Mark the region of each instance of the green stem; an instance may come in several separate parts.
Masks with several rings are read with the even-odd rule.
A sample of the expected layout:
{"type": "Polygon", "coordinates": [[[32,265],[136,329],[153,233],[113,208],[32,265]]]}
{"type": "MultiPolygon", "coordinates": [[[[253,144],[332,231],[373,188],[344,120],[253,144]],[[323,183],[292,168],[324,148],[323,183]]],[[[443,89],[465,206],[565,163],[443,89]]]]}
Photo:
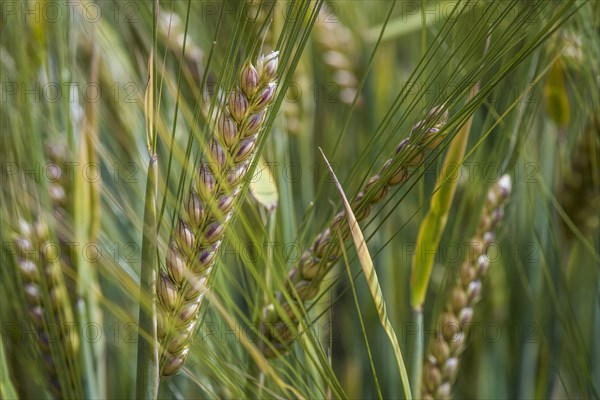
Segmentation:
{"type": "Polygon", "coordinates": [[[412,392],[415,399],[421,398],[421,382],[422,378],[423,356],[424,338],[423,313],[421,309],[413,309],[414,322],[416,325],[417,331],[413,338],[413,342],[411,347],[412,351],[411,370],[411,380],[410,378],[412,392]]]}
{"type": "Polygon", "coordinates": [[[154,300],[157,270],[157,243],[156,204],[157,182],[157,155],[152,155],[149,164],[146,189],[142,249],[142,256],[140,286],[140,299],[138,345],[136,392],[136,399],[156,399],[158,388],[158,353],[156,311],[156,304],[154,300]]]}
{"type": "MultiPolygon", "coordinates": [[[[99,382],[97,379],[96,367],[94,364],[93,349],[92,351],[93,344],[87,340],[83,340],[81,346],[81,363],[83,370],[83,381],[84,391],[86,398],[102,398],[99,395],[99,382]]],[[[79,298],[74,306],[81,326],[88,326],[89,322],[85,301],[83,298],[79,298]]]]}

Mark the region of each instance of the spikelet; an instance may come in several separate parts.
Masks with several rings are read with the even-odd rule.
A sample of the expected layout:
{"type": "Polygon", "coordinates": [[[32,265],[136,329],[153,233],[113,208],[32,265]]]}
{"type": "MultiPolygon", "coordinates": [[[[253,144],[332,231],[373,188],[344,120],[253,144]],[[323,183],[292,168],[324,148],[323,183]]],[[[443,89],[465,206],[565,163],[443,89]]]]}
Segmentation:
{"type": "Polygon", "coordinates": [[[161,273],[157,282],[158,314],[158,338],[160,346],[160,377],[175,374],[182,366],[187,357],[198,318],[198,312],[206,290],[206,283],[216,259],[218,250],[252,160],[268,107],[274,98],[277,85],[276,78],[278,63],[278,52],[273,52],[259,58],[256,68],[249,61],[245,64],[240,75],[239,84],[229,97],[227,106],[223,106],[218,119],[216,131],[200,164],[188,194],[184,200],[180,214],[171,236],[166,257],[166,270],[161,273]]]}
{"type": "MultiPolygon", "coordinates": [[[[586,234],[592,231],[599,225],[600,205],[600,176],[598,172],[600,164],[600,120],[596,117],[590,121],[586,130],[580,137],[571,157],[571,164],[568,171],[563,177],[558,199],[561,206],[568,216],[582,233],[586,234]]],[[[573,232],[569,227],[563,224],[563,228],[569,238],[572,238],[573,232]]]]}
{"type": "Polygon", "coordinates": [[[503,204],[510,194],[512,185],[510,175],[504,175],[492,187],[488,193],[486,203],[480,218],[480,222],[475,236],[472,240],[473,248],[461,268],[460,273],[450,293],[450,297],[443,312],[439,318],[438,329],[434,339],[429,346],[423,368],[422,383],[422,399],[446,399],[450,397],[453,380],[457,371],[467,335],[467,329],[473,318],[473,309],[480,297],[482,286],[482,280],[489,267],[487,250],[494,240],[494,232],[497,225],[503,217],[503,204]]]}
{"type": "Polygon", "coordinates": [[[17,230],[14,235],[17,254],[16,263],[23,287],[29,314],[37,335],[39,347],[43,360],[43,364],[47,373],[51,390],[58,399],[64,397],[69,393],[76,393],[78,384],[74,366],[79,345],[78,336],[68,334],[69,327],[75,322],[69,300],[66,286],[64,281],[55,243],[50,242],[48,227],[44,222],[38,221],[34,224],[30,224],[25,221],[21,221],[17,230]],[[57,357],[64,357],[63,361],[71,372],[63,375],[70,376],[69,388],[64,388],[58,378],[57,368],[63,364],[57,361],[57,357]],[[62,354],[52,354],[51,349],[51,340],[59,346],[62,354]],[[46,289],[50,303],[43,301],[46,289]]]}
{"type": "MultiPolygon", "coordinates": [[[[409,169],[420,165],[424,158],[424,151],[437,145],[441,139],[439,131],[447,121],[448,114],[444,106],[438,106],[431,110],[425,119],[415,125],[412,131],[412,137],[404,139],[398,146],[394,157],[384,163],[380,172],[369,179],[365,186],[350,203],[358,222],[365,220],[369,215],[373,206],[384,198],[391,187],[405,183],[409,177],[409,169]]],[[[286,289],[293,300],[296,293],[302,303],[308,302],[316,297],[319,292],[322,280],[341,255],[340,245],[336,231],[339,229],[344,239],[348,238],[349,232],[344,210],[336,215],[330,226],[320,233],[312,244],[289,273],[286,289]]],[[[292,322],[293,326],[285,323],[272,303],[263,308],[260,330],[264,337],[260,347],[267,358],[275,357],[286,350],[289,344],[293,342],[298,321],[293,309],[282,293],[277,293],[276,297],[279,304],[292,322]],[[270,342],[279,352],[274,352],[265,342],[270,342]]],[[[298,303],[295,309],[302,309],[298,303]]]]}
{"type": "Polygon", "coordinates": [[[341,23],[342,22],[331,13],[322,8],[317,19],[314,26],[314,37],[322,53],[322,58],[324,63],[330,71],[332,80],[337,86],[340,100],[344,103],[349,105],[353,102],[358,90],[359,79],[357,78],[355,68],[357,53],[355,42],[349,29],[341,23]]]}

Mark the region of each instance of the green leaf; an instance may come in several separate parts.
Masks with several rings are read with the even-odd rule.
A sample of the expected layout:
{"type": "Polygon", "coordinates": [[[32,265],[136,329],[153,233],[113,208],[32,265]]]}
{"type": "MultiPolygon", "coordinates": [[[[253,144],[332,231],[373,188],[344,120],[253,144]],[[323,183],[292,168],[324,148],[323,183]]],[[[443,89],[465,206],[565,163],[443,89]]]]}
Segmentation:
{"type": "MultiPolygon", "coordinates": [[[[448,213],[452,204],[458,182],[457,174],[449,173],[452,169],[456,170],[462,164],[471,127],[473,115],[471,115],[454,138],[451,143],[440,173],[446,178],[439,179],[431,199],[431,208],[421,224],[417,240],[417,250],[413,256],[411,284],[411,305],[414,310],[420,310],[424,302],[436,252],[426,250],[431,249],[437,249],[448,218],[448,213]]],[[[467,104],[475,97],[479,90],[479,82],[471,90],[467,104]]]]}

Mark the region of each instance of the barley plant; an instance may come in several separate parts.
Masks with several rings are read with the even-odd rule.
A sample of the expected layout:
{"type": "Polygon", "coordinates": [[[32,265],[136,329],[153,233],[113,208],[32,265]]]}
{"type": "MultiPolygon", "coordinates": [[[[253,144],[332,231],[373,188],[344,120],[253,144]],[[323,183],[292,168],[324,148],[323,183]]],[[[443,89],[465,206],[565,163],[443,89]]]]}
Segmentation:
{"type": "Polygon", "coordinates": [[[1,0],[0,5],[0,239],[2,247],[0,266],[0,398],[143,399],[268,398],[527,399],[600,398],[600,3],[591,0],[479,1],[171,0],[1,0]]]}

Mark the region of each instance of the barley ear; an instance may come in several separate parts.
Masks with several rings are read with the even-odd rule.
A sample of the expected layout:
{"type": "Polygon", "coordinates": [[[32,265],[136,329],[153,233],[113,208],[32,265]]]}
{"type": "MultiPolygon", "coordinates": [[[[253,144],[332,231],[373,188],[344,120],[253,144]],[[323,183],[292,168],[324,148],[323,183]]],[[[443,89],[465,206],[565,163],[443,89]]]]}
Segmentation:
{"type": "MultiPolygon", "coordinates": [[[[285,313],[292,324],[286,324],[274,303],[264,306],[260,328],[262,336],[261,348],[267,357],[275,357],[285,352],[296,336],[296,332],[299,321],[294,309],[302,310],[301,305],[315,298],[319,293],[322,280],[341,255],[340,243],[336,231],[340,230],[344,240],[348,238],[350,232],[345,217],[345,212],[341,211],[334,218],[332,224],[319,234],[289,273],[285,289],[294,301],[293,307],[283,293],[277,293],[276,297],[280,307],[285,313]]],[[[423,162],[426,149],[432,148],[439,143],[440,130],[445,125],[448,116],[445,107],[440,106],[433,109],[424,120],[416,124],[412,130],[413,137],[406,138],[397,147],[394,156],[386,161],[379,172],[370,178],[364,187],[350,203],[358,222],[364,221],[369,215],[374,205],[380,202],[387,194],[391,187],[402,184],[408,180],[410,170],[423,162]]]]}
{"type": "Polygon", "coordinates": [[[509,175],[504,175],[492,187],[489,191],[476,234],[472,240],[473,248],[461,267],[460,272],[451,290],[445,309],[441,314],[438,321],[439,330],[429,345],[424,362],[422,377],[422,395],[424,399],[446,399],[450,398],[453,382],[459,367],[460,357],[464,348],[468,327],[472,321],[475,305],[481,296],[482,288],[482,280],[489,268],[488,249],[494,241],[494,230],[503,217],[503,204],[511,192],[511,179],[509,175]]]}
{"type": "Polygon", "coordinates": [[[166,258],[166,269],[160,273],[157,283],[157,300],[158,339],[161,348],[159,358],[160,377],[165,377],[176,373],[183,365],[188,355],[198,320],[198,313],[207,289],[207,284],[228,224],[233,214],[243,183],[247,177],[266,115],[266,111],[274,98],[277,87],[278,51],[260,57],[254,66],[251,62],[245,63],[240,73],[237,86],[231,93],[226,104],[221,107],[216,131],[200,164],[188,193],[183,200],[181,210],[169,242],[166,258]]]}
{"type": "Polygon", "coordinates": [[[79,392],[79,382],[77,376],[76,359],[79,346],[78,336],[69,334],[68,327],[75,323],[67,292],[56,246],[50,239],[48,225],[41,220],[31,223],[21,220],[18,227],[14,233],[14,238],[17,251],[16,264],[24,292],[29,315],[37,336],[40,351],[48,378],[50,389],[55,396],[61,398],[79,392]],[[59,375],[57,370],[64,367],[68,369],[67,373],[59,375]],[[59,376],[69,376],[69,382],[60,381],[59,376]],[[55,328],[51,332],[50,327],[55,328]]]}

